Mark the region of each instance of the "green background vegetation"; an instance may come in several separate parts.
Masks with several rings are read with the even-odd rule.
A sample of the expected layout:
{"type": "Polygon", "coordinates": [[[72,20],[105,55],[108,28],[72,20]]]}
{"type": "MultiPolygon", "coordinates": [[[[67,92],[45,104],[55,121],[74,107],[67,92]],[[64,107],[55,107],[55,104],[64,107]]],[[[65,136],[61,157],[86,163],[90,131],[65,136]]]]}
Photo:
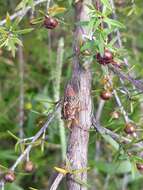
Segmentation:
{"type": "MultiPolygon", "coordinates": [[[[63,95],[64,91],[64,87],[71,75],[72,49],[74,22],[74,14],[73,7],[70,2],[71,1],[54,1],[68,10],[59,18],[65,20],[54,30],[50,31],[44,28],[42,24],[36,25],[34,31],[28,34],[22,36],[24,57],[24,132],[26,137],[31,137],[38,131],[42,124],[46,119],[46,115],[53,106],[55,91],[54,87],[56,78],[59,72],[55,69],[57,66],[57,52],[59,40],[62,38],[64,39],[64,54],[61,79],[60,84],[60,94],[63,95]]],[[[126,155],[119,154],[119,150],[114,149],[114,142],[108,144],[109,138],[105,139],[98,134],[94,130],[90,132],[89,151],[88,156],[90,169],[88,173],[88,182],[93,187],[90,189],[112,190],[125,188],[132,190],[142,189],[142,184],[143,176],[134,168],[134,163],[130,162],[129,160],[125,159],[126,155]],[[100,147],[98,151],[96,141],[100,147]],[[127,185],[122,184],[127,183],[127,185]]],[[[12,165],[18,156],[20,150],[15,151],[15,147],[16,140],[7,132],[9,131],[17,136],[19,129],[19,121],[18,117],[19,111],[19,90],[20,86],[19,79],[19,60],[17,54],[14,59],[9,51],[1,48],[0,63],[0,164],[8,168],[12,165]]],[[[58,121],[54,121],[46,132],[47,138],[44,151],[42,152],[40,146],[33,148],[30,154],[30,158],[35,165],[36,169],[32,174],[25,174],[22,168],[22,164],[17,168],[16,172],[17,178],[15,183],[6,185],[6,190],[26,190],[30,187],[38,189],[47,189],[53,178],[55,173],[54,166],[60,166],[62,162],[62,158],[61,145],[58,121]]],[[[125,54],[128,60],[136,78],[142,78],[143,74],[143,21],[143,0],[136,0],[133,7],[130,0],[115,1],[118,20],[125,25],[125,29],[121,29],[121,38],[127,52],[125,54]]],[[[130,91],[130,94],[133,100],[119,92],[124,106],[130,115],[130,118],[136,122],[142,128],[143,121],[142,116],[141,107],[143,99],[142,95],[134,95],[134,92],[130,91]]],[[[114,99],[105,104],[104,110],[102,116],[102,125],[116,131],[120,134],[124,134],[123,130],[124,126],[124,121],[122,117],[117,121],[112,119],[110,114],[116,106],[114,99]]],[[[92,90],[94,110],[96,110],[99,99],[99,93],[102,91],[103,87],[100,81],[103,75],[100,65],[93,59],[92,69],[93,79],[92,90]]],[[[16,6],[20,1],[16,0],[0,0],[0,20],[4,19],[7,13],[12,14],[16,6]]],[[[30,22],[30,11],[20,24],[18,28],[27,28],[31,27],[30,22]]],[[[117,89],[120,89],[118,78],[115,76],[114,85],[117,89]]],[[[39,9],[45,12],[47,5],[43,4],[35,9],[39,9]]],[[[59,189],[64,190],[66,187],[64,180],[59,189]]],[[[65,129],[66,140],[68,136],[68,129],[65,129]]],[[[128,89],[131,90],[131,86],[127,82],[128,89]]],[[[40,14],[35,11],[36,17],[40,14]]]]}

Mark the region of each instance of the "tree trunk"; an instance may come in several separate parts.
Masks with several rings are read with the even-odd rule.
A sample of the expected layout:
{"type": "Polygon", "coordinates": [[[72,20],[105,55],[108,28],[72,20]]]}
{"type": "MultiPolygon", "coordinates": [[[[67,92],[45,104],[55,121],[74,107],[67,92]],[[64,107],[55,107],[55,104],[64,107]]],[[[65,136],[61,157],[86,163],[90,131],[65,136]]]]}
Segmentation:
{"type": "MultiPolygon", "coordinates": [[[[74,43],[73,48],[74,52],[73,63],[73,72],[72,76],[71,83],[74,87],[78,88],[78,94],[80,103],[80,107],[81,109],[79,113],[78,124],[72,124],[71,131],[69,137],[67,155],[68,160],[73,171],[74,170],[83,169],[87,168],[87,156],[88,148],[89,134],[89,130],[91,126],[91,93],[90,95],[91,89],[91,77],[90,66],[91,60],[90,62],[89,58],[83,61],[82,62],[79,58],[79,47],[82,41],[83,44],[85,40],[85,35],[90,35],[90,31],[86,27],[76,26],[75,28],[74,39],[74,43]]],[[[86,182],[87,178],[87,173],[85,169],[83,172],[79,172],[78,174],[74,175],[69,175],[67,181],[68,179],[68,190],[85,190],[88,188],[87,187],[83,185],[78,183],[75,179],[79,178],[81,182],[86,182]]],[[[81,21],[85,21],[89,20],[88,14],[89,10],[86,4],[90,4],[92,2],[89,0],[84,0],[82,1],[78,1],[75,5],[75,16],[76,14],[75,22],[81,21]]]]}

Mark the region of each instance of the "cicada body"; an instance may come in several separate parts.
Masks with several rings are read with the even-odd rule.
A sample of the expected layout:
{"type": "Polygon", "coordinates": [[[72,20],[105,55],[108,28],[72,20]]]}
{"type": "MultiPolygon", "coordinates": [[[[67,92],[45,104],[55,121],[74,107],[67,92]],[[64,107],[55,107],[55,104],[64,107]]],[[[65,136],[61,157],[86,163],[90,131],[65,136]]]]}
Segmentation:
{"type": "Polygon", "coordinates": [[[70,122],[70,126],[67,127],[69,128],[73,122],[77,123],[78,121],[80,107],[80,103],[79,98],[77,94],[73,88],[72,85],[68,84],[66,89],[65,92],[63,105],[62,110],[62,115],[64,120],[68,121],[69,124],[70,122]]]}

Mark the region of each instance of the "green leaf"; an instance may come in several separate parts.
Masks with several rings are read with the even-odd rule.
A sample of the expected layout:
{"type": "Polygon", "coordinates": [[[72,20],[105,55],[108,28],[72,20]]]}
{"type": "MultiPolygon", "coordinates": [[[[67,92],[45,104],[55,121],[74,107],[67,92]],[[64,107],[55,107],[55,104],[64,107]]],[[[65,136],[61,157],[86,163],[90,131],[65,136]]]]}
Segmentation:
{"type": "Polygon", "coordinates": [[[21,9],[25,9],[26,6],[30,6],[34,12],[34,1],[32,0],[22,0],[17,6],[15,10],[16,10],[16,11],[21,9]]]}
{"type": "Polygon", "coordinates": [[[15,10],[17,11],[21,9],[21,8],[25,8],[25,5],[23,1],[22,1],[17,5],[15,10]]]}
{"type": "Polygon", "coordinates": [[[36,19],[32,19],[31,23],[34,25],[36,24],[43,23],[44,19],[43,17],[40,17],[36,19]]]}
{"type": "Polygon", "coordinates": [[[108,9],[112,10],[112,8],[109,2],[109,0],[101,0],[101,1],[105,7],[106,6],[108,9]]]}
{"type": "Polygon", "coordinates": [[[5,187],[6,190],[25,190],[19,186],[15,183],[11,183],[13,184],[6,184],[5,187]]]}
{"type": "Polygon", "coordinates": [[[7,13],[6,18],[6,27],[9,28],[10,28],[11,24],[10,16],[9,13],[7,13]]]}
{"type": "Polygon", "coordinates": [[[134,162],[130,162],[132,163],[131,168],[132,179],[135,179],[135,174],[137,169],[136,168],[136,164],[134,162]]]}
{"type": "Polygon", "coordinates": [[[117,37],[115,37],[110,41],[109,45],[112,46],[116,43],[117,39],[117,37]]]}
{"type": "Polygon", "coordinates": [[[104,18],[104,22],[105,22],[109,25],[121,28],[125,28],[125,26],[121,23],[119,21],[108,18],[104,18]]]}
{"type": "Polygon", "coordinates": [[[95,10],[95,7],[91,4],[84,4],[91,10],[95,10]]]}
{"type": "Polygon", "coordinates": [[[98,45],[99,52],[102,56],[104,53],[104,40],[102,36],[102,32],[99,36],[98,45]]]}
{"type": "Polygon", "coordinates": [[[38,189],[31,187],[28,188],[31,190],[38,190],[38,189]]]}
{"type": "Polygon", "coordinates": [[[17,143],[15,145],[15,152],[18,152],[19,146],[19,141],[17,141],[17,143]]]}
{"type": "Polygon", "coordinates": [[[62,13],[66,11],[66,8],[64,7],[60,7],[56,5],[57,6],[53,5],[55,6],[49,8],[48,11],[49,15],[53,15],[52,16],[62,13]]]}
{"type": "Polygon", "coordinates": [[[9,130],[7,131],[10,136],[19,141],[20,139],[11,132],[9,130]]]}
{"type": "Polygon", "coordinates": [[[98,28],[102,21],[103,20],[99,19],[95,22],[94,27],[93,29],[96,30],[98,28]]]}
{"type": "Polygon", "coordinates": [[[78,177],[74,177],[74,181],[75,181],[81,185],[88,188],[91,188],[91,184],[90,186],[87,182],[85,182],[78,177]]]}
{"type": "Polygon", "coordinates": [[[123,161],[119,162],[119,161],[115,163],[111,162],[113,163],[109,163],[101,161],[97,161],[95,162],[95,166],[99,171],[109,174],[124,174],[130,172],[131,172],[132,166],[131,162],[127,160],[125,161],[123,161]]]}
{"type": "Polygon", "coordinates": [[[14,152],[13,150],[0,150],[0,159],[3,160],[15,160],[17,157],[14,152]]]}
{"type": "Polygon", "coordinates": [[[12,38],[14,44],[18,45],[23,46],[22,41],[20,39],[16,38],[12,38]]]}
{"type": "Polygon", "coordinates": [[[78,26],[87,26],[89,23],[89,21],[80,21],[75,24],[78,26]]]}
{"type": "Polygon", "coordinates": [[[111,136],[107,135],[102,135],[105,140],[111,145],[112,145],[112,146],[115,150],[119,150],[119,145],[111,136]]]}
{"type": "Polygon", "coordinates": [[[28,29],[16,30],[18,31],[13,31],[14,34],[26,34],[34,30],[34,28],[26,28],[28,29]]]}
{"type": "Polygon", "coordinates": [[[87,49],[91,49],[92,47],[92,42],[90,41],[88,41],[84,43],[80,50],[81,50],[81,52],[87,49]]]}
{"type": "Polygon", "coordinates": [[[6,39],[6,40],[1,42],[0,44],[0,48],[4,46],[6,46],[8,39],[6,39]]]}
{"type": "Polygon", "coordinates": [[[127,16],[131,16],[134,12],[135,11],[134,8],[131,8],[127,15],[127,16]]]}
{"type": "Polygon", "coordinates": [[[32,8],[33,12],[35,8],[34,5],[34,0],[28,0],[27,6],[28,5],[32,8]]]}
{"type": "Polygon", "coordinates": [[[5,34],[7,34],[6,28],[4,27],[0,27],[0,33],[5,34]]]}

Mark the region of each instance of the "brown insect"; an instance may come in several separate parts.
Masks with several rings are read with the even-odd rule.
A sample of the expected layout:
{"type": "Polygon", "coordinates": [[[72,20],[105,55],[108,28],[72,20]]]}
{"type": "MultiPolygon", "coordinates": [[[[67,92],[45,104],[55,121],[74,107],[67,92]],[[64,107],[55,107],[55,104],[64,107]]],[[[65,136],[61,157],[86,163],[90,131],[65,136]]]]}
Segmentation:
{"type": "Polygon", "coordinates": [[[71,84],[68,84],[65,90],[64,100],[63,105],[62,112],[63,120],[64,118],[66,122],[67,120],[67,127],[70,128],[74,122],[75,126],[76,125],[78,124],[78,120],[80,108],[80,103],[78,93],[77,94],[71,84]]]}

